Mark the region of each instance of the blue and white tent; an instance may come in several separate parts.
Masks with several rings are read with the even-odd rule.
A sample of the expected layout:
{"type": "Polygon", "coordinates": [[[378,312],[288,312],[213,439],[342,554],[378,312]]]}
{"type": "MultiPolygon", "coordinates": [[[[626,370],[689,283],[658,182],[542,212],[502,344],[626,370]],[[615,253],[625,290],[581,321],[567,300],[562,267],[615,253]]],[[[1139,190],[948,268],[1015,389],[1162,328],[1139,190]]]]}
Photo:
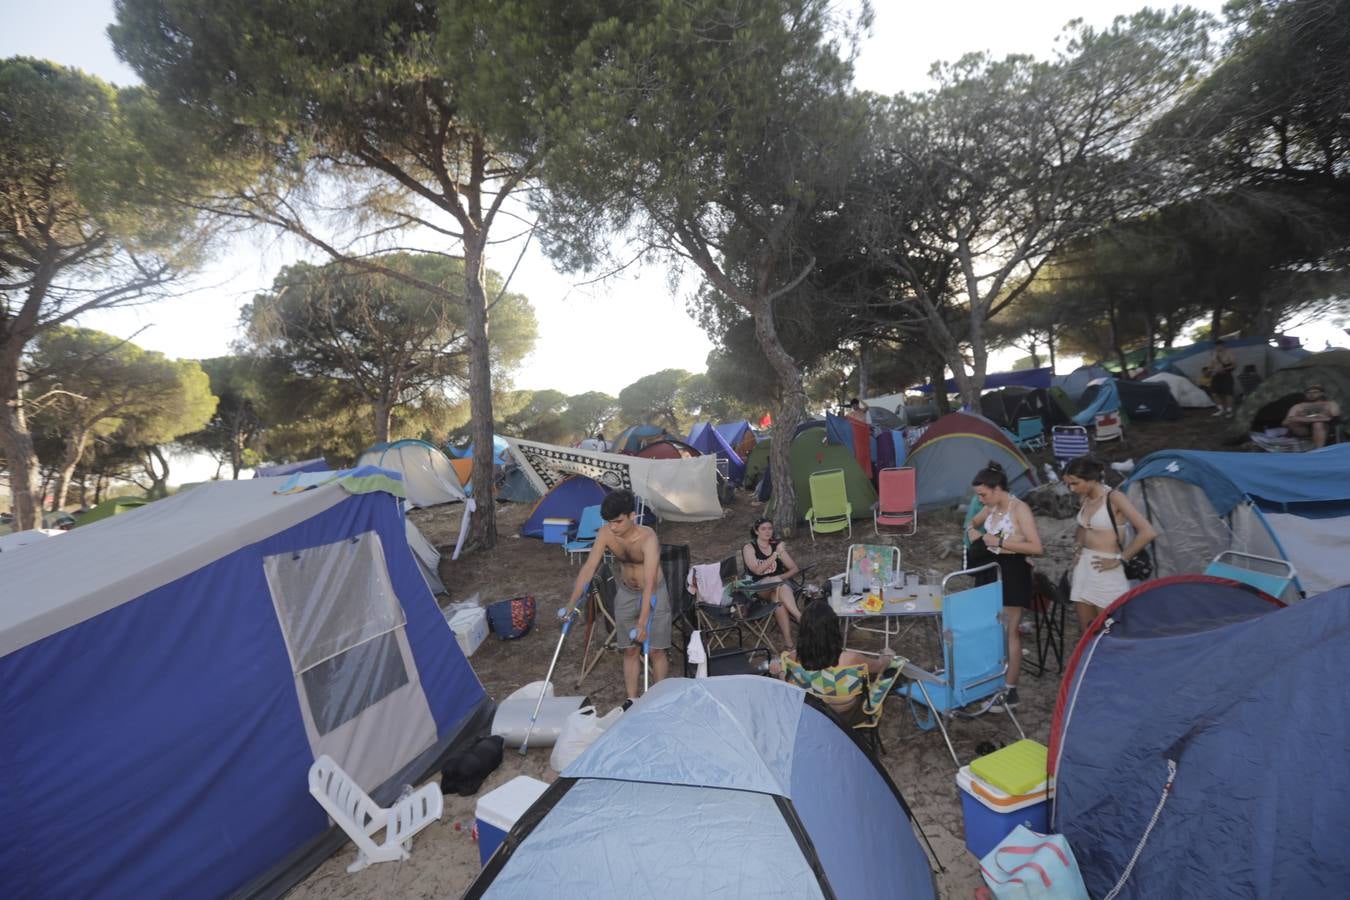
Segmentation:
{"type": "Polygon", "coordinates": [[[837,719],[798,688],[760,676],[727,676],[700,680],[672,679],[660,683],[573,763],[516,825],[464,897],[554,900],[557,896],[623,900],[652,896],[755,898],[934,898],[932,870],[905,802],[881,765],[837,719]]]}
{"type": "Polygon", "coordinates": [[[332,471],[333,467],[322,457],[319,457],[295,462],[266,466],[260,466],[255,469],[254,477],[279,477],[302,473],[308,473],[332,471]]]}
{"type": "Polygon", "coordinates": [[[283,891],[346,842],[308,792],[306,772],[319,754],[329,754],[381,803],[433,770],[448,750],[490,717],[490,703],[428,590],[407,543],[395,477],[369,468],[309,490],[277,495],[277,479],[213,482],[0,558],[0,761],[0,820],[8,824],[0,848],[0,883],[6,896],[210,897],[283,891]]]}
{"type": "Polygon", "coordinates": [[[1229,550],[1287,560],[1297,569],[1300,590],[1313,595],[1350,582],[1350,443],[1305,453],[1277,454],[1165,450],[1148,455],[1140,463],[1122,487],[1160,532],[1152,548],[1157,576],[1201,572],[1220,551],[1229,550]]]}
{"type": "Polygon", "coordinates": [[[1350,640],[1350,588],[1341,588],[1287,609],[1253,588],[1202,575],[1148,582],[1116,601],[1085,634],[1065,674],[1050,741],[1050,759],[1056,787],[1052,828],[1070,841],[1090,896],[1132,898],[1300,898],[1344,896],[1350,874],[1350,780],[1343,761],[1350,742],[1350,706],[1344,702],[1346,645],[1350,640]]]}
{"type": "Polygon", "coordinates": [[[1116,380],[1109,377],[1099,383],[1090,385],[1081,396],[1080,401],[1082,408],[1071,418],[1074,423],[1080,425],[1092,425],[1097,415],[1114,412],[1121,408],[1121,400],[1116,380]]]}

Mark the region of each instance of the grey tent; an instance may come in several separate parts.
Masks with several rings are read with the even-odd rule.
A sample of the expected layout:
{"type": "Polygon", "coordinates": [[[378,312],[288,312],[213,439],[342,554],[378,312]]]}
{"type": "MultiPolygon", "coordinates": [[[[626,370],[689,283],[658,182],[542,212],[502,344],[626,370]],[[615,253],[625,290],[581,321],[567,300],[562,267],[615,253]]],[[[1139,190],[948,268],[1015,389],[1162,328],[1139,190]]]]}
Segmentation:
{"type": "Polygon", "coordinates": [[[576,760],[513,828],[464,897],[469,898],[623,898],[653,896],[762,898],[933,898],[936,894],[931,869],[904,798],[874,756],[830,712],[800,689],[760,676],[728,676],[697,680],[673,679],[661,682],[576,760]]]}

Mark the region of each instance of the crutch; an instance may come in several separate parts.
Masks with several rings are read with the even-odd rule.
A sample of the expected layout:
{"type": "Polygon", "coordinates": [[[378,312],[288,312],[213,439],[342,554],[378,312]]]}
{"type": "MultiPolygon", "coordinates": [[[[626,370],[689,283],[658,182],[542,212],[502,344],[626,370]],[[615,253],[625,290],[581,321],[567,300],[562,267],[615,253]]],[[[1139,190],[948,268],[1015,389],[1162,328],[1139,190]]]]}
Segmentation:
{"type": "MultiPolygon", "coordinates": [[[[644,695],[649,688],[650,671],[649,663],[650,640],[653,621],[657,602],[657,597],[654,592],[650,601],[652,614],[649,618],[647,634],[642,643],[643,655],[643,667],[644,671],[643,682],[643,689],[644,695]]],[[[629,635],[631,641],[636,639],[637,629],[632,628],[629,635]]]]}
{"type": "Polygon", "coordinates": [[[526,734],[519,751],[522,756],[527,752],[529,741],[549,685],[564,642],[576,617],[576,610],[574,606],[570,611],[565,608],[558,609],[558,615],[563,621],[561,634],[546,676],[540,695],[530,719],[526,734]]]}

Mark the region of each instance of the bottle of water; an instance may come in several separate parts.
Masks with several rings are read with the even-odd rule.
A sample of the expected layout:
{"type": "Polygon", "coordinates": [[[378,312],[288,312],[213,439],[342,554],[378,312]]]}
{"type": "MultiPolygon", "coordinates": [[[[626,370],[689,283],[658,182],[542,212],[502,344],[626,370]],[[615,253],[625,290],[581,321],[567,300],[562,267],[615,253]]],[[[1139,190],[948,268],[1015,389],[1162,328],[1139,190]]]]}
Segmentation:
{"type": "Polygon", "coordinates": [[[1057,483],[1061,480],[1054,468],[1050,463],[1046,463],[1044,467],[1047,483],[1057,483]]]}

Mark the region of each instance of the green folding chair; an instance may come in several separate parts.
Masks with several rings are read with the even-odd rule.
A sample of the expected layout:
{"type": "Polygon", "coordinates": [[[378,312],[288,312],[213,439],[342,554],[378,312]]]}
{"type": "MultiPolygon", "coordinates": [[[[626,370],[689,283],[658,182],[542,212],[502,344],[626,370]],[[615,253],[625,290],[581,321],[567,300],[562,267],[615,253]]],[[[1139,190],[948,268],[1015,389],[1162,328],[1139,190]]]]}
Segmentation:
{"type": "Polygon", "coordinates": [[[848,498],[844,470],[836,468],[817,471],[808,476],[811,505],[805,515],[814,542],[816,533],[835,533],[846,529],[851,538],[852,509],[848,498]]]}

